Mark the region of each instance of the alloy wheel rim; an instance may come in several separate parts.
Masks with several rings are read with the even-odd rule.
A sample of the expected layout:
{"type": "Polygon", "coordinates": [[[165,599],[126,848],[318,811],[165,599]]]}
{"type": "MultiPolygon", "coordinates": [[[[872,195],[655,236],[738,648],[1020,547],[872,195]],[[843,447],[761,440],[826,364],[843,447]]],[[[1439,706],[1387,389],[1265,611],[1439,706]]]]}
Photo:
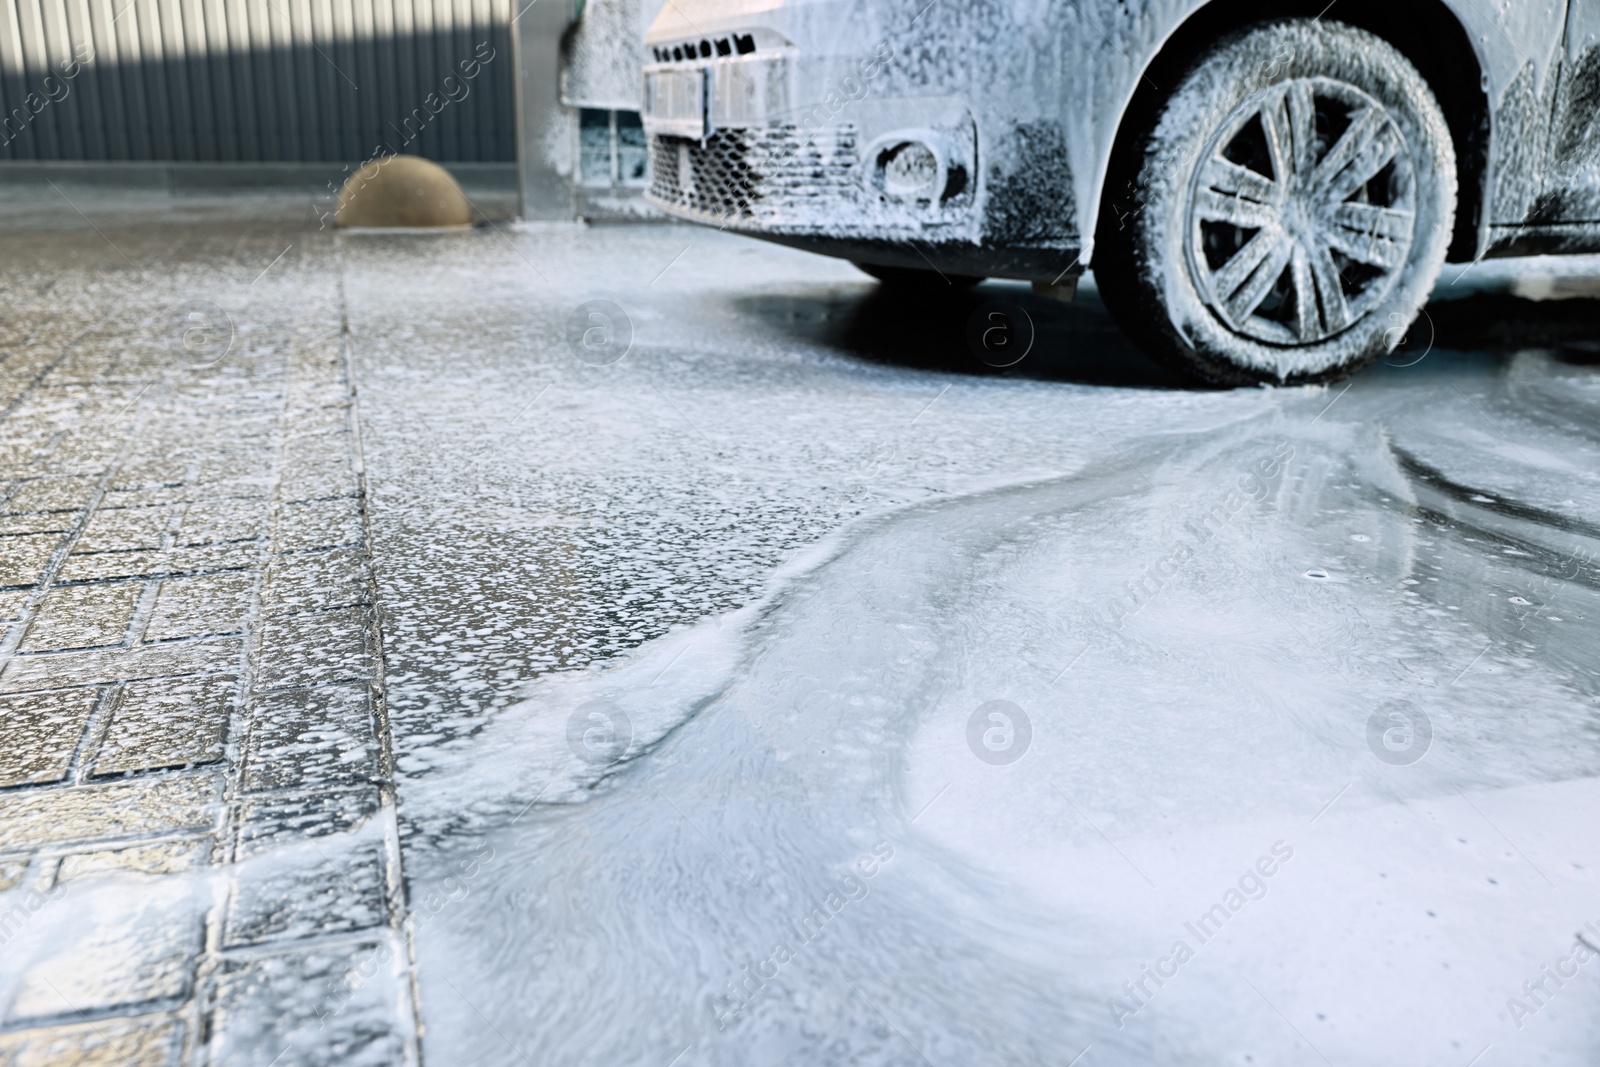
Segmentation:
{"type": "Polygon", "coordinates": [[[1406,141],[1386,108],[1358,87],[1321,77],[1288,80],[1257,93],[1234,110],[1206,145],[1191,183],[1187,212],[1187,260],[1192,280],[1210,309],[1232,332],[1269,344],[1300,347],[1325,342],[1357,324],[1388,296],[1404,271],[1411,250],[1416,220],[1416,180],[1406,141]]]}

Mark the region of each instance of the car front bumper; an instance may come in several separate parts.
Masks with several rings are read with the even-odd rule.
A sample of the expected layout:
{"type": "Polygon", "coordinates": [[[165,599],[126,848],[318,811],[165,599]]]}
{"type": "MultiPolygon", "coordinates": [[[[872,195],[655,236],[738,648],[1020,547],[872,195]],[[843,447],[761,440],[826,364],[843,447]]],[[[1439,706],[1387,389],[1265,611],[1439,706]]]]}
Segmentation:
{"type": "Polygon", "coordinates": [[[960,32],[940,19],[960,17],[960,11],[930,8],[921,24],[884,28],[891,11],[823,0],[699,0],[692,23],[663,14],[646,39],[642,116],[649,145],[649,201],[678,217],[865,263],[1052,281],[1078,269],[1079,234],[1073,195],[1073,172],[1058,121],[1001,84],[976,51],[949,47],[960,32]]]}
{"type": "Polygon", "coordinates": [[[808,60],[794,45],[771,33],[739,35],[653,48],[667,59],[644,67],[643,118],[650,150],[649,200],[676,216],[759,235],[888,241],[918,239],[937,244],[977,239],[977,127],[967,102],[955,96],[892,98],[873,93],[894,53],[885,42],[854,60],[808,60]]]}

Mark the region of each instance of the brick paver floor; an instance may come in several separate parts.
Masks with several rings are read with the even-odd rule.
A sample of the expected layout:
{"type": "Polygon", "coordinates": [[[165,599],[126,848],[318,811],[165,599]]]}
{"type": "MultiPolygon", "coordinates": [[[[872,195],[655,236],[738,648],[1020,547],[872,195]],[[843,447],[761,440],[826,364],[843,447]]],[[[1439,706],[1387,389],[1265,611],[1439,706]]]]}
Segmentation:
{"type": "Polygon", "coordinates": [[[7,236],[0,269],[0,755],[0,1064],[415,1063],[415,1013],[405,941],[380,656],[365,531],[359,439],[348,372],[336,241],[284,212],[249,223],[133,227],[109,220],[7,236]]]}

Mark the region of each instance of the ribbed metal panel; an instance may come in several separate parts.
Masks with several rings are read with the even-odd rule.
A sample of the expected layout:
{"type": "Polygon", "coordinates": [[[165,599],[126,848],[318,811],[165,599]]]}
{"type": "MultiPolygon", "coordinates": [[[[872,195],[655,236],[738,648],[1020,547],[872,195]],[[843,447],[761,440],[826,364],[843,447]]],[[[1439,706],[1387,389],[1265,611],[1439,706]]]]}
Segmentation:
{"type": "Polygon", "coordinates": [[[0,0],[0,160],[360,162],[382,148],[449,162],[508,161],[515,159],[510,21],[513,0],[0,0]]]}

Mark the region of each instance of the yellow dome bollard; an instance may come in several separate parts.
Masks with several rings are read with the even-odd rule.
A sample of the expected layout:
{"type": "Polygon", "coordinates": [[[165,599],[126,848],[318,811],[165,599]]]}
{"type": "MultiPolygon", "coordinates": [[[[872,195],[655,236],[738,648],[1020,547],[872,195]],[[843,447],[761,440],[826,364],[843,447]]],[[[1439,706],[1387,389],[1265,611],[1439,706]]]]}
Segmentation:
{"type": "Polygon", "coordinates": [[[442,166],[416,156],[397,155],[369,161],[348,178],[340,193],[334,221],[342,227],[468,227],[472,221],[470,205],[456,180],[442,166]]]}

